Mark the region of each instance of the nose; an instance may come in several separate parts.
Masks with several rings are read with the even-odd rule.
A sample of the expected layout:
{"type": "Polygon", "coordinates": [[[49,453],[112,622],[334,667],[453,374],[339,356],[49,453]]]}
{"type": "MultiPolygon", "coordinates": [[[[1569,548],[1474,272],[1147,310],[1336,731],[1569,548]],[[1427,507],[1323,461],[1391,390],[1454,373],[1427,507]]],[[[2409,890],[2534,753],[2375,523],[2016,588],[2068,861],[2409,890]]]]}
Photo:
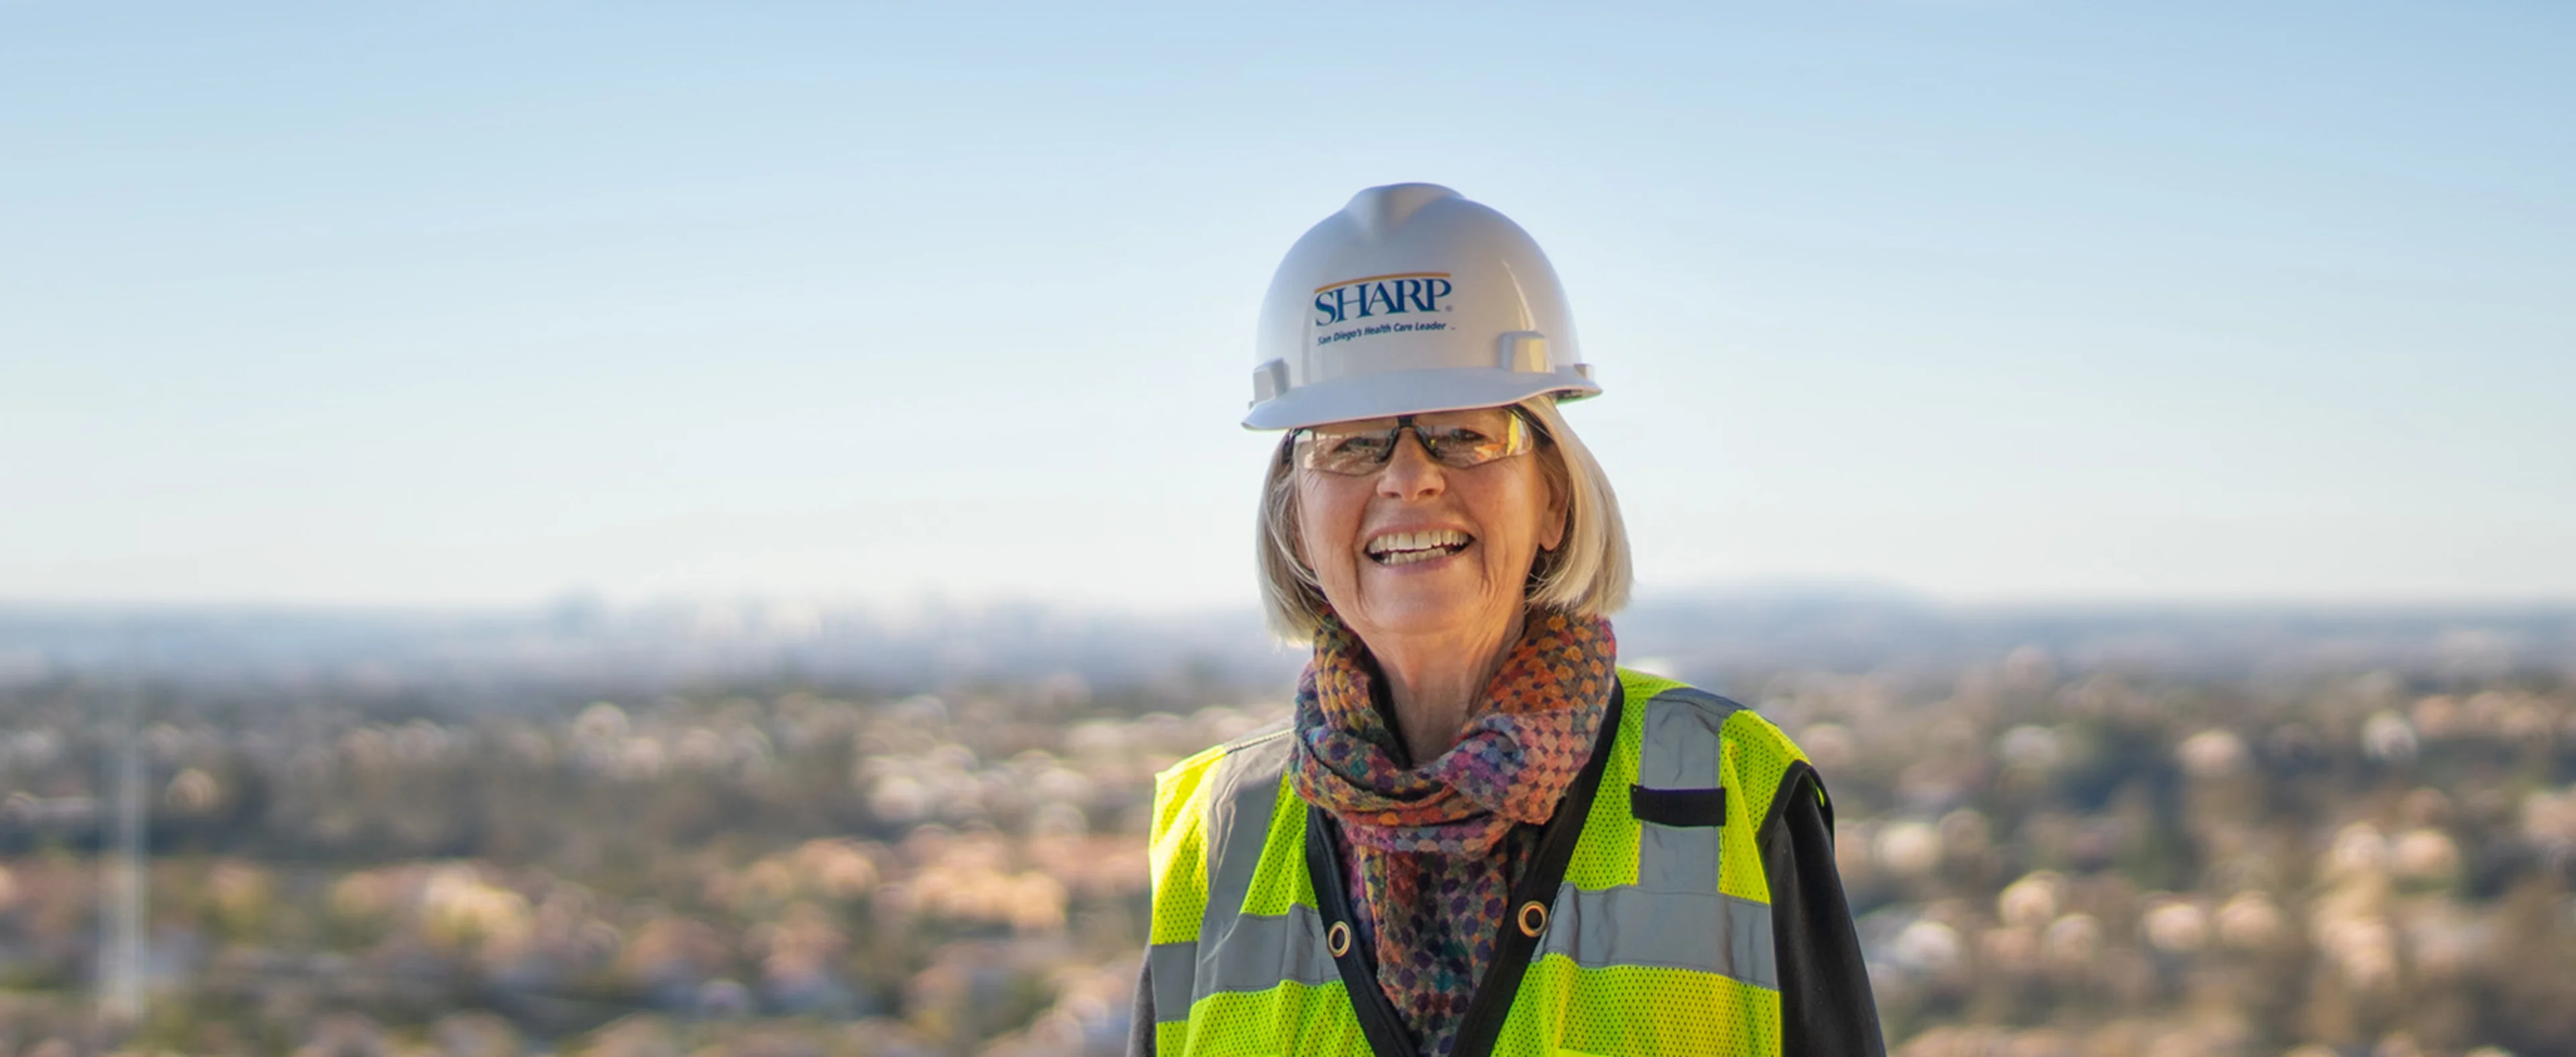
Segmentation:
{"type": "Polygon", "coordinates": [[[1419,500],[1439,496],[1445,489],[1445,468],[1431,458],[1414,429],[1400,430],[1396,448],[1377,477],[1377,491],[1380,496],[1401,500],[1419,500]]]}

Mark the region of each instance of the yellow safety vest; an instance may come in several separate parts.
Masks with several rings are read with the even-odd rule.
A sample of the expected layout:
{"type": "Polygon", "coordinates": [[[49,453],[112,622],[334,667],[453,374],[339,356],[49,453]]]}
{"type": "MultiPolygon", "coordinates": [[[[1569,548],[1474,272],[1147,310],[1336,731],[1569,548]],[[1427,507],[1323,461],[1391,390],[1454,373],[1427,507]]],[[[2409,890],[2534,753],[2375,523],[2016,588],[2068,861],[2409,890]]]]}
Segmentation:
{"type": "MultiPolygon", "coordinates": [[[[1804,756],[1773,724],[1721,697],[1623,668],[1612,708],[1616,728],[1570,789],[1513,898],[1494,959],[1460,1030],[1456,1056],[1775,1055],[1782,1049],[1781,1011],[1768,888],[1756,837],[1786,771],[1804,756]]],[[[1157,776],[1151,850],[1153,917],[1149,953],[1157,1057],[1413,1054],[1412,1041],[1375,982],[1363,944],[1355,941],[1325,816],[1301,801],[1283,777],[1293,745],[1283,725],[1201,753],[1157,776]]]]}

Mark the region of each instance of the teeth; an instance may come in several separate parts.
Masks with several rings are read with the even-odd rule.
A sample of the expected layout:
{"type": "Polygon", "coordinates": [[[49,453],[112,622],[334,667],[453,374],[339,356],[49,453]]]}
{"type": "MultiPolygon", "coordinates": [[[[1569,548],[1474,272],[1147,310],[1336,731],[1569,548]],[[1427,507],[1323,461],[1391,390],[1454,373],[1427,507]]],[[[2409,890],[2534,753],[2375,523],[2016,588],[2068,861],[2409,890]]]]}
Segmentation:
{"type": "Polygon", "coordinates": [[[1371,540],[1366,547],[1368,553],[1382,565],[1406,564],[1447,555],[1467,545],[1472,539],[1465,532],[1451,529],[1390,533],[1371,540]]]}

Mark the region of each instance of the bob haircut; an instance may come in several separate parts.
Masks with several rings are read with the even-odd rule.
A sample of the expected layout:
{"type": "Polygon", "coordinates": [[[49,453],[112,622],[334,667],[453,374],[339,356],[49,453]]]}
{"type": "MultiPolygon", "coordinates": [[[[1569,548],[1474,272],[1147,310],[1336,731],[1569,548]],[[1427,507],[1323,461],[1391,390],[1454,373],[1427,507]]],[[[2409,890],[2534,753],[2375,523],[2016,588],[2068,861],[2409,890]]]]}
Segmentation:
{"type": "MultiPolygon", "coordinates": [[[[1527,579],[1525,598],[1529,606],[1597,618],[1625,605],[1633,582],[1629,546],[1614,493],[1597,461],[1563,419],[1552,396],[1540,396],[1513,405],[1529,413],[1542,428],[1542,440],[1534,454],[1541,459],[1542,472],[1568,496],[1567,533],[1557,548],[1538,552],[1527,579]]],[[[1328,606],[1316,576],[1301,558],[1291,446],[1297,433],[1291,430],[1282,438],[1267,471],[1257,523],[1258,566],[1266,620],[1273,631],[1291,642],[1309,642],[1320,630],[1328,606]]]]}

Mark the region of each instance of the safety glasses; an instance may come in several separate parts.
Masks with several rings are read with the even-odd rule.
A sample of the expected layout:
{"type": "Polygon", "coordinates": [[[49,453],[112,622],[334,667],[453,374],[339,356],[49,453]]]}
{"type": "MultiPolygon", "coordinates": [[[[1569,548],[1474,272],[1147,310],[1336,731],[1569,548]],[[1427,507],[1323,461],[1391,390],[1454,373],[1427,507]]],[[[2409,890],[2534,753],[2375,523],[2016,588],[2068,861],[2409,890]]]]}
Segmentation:
{"type": "Polygon", "coordinates": [[[1354,477],[1376,473],[1389,463],[1404,431],[1411,430],[1434,461],[1451,468],[1466,469],[1529,452],[1545,434],[1517,408],[1488,408],[1351,421],[1303,428],[1295,432],[1292,457],[1299,468],[1354,477]]]}

